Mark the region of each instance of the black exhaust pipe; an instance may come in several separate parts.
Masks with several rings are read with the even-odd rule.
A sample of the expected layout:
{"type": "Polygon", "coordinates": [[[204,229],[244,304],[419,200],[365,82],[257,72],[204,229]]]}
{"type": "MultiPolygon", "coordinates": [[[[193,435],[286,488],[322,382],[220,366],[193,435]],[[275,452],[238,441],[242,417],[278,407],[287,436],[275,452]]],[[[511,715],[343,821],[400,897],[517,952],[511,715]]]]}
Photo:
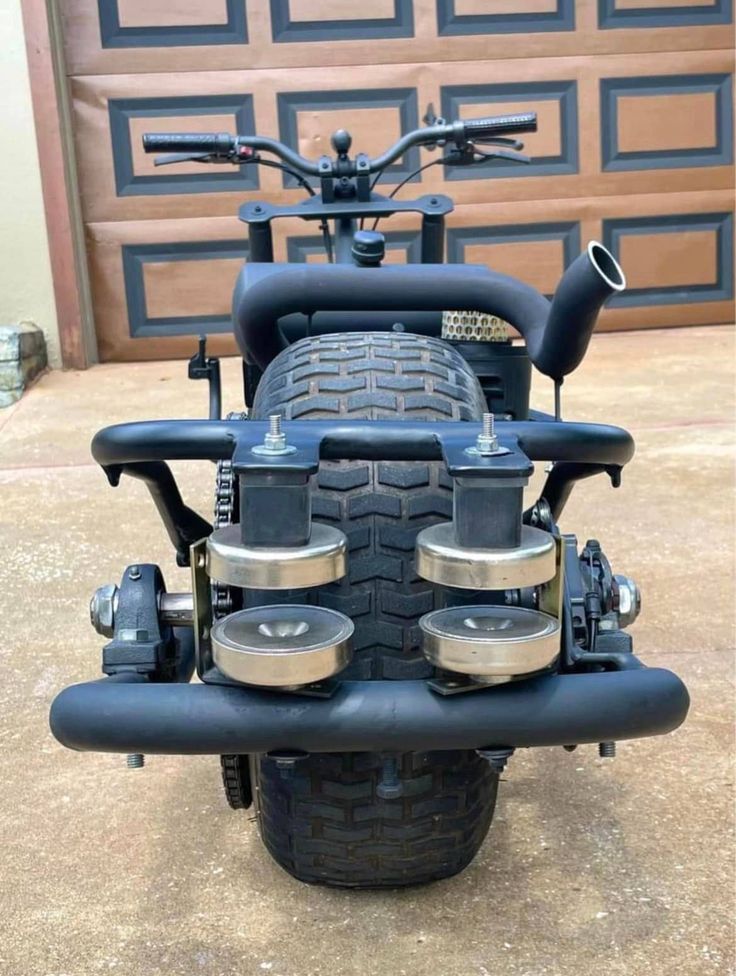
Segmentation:
{"type": "Polygon", "coordinates": [[[310,315],[320,312],[426,312],[471,310],[497,315],[515,327],[526,341],[530,359],[539,370],[558,380],[578,366],[588,345],[598,312],[609,295],[626,287],[623,273],[612,255],[601,245],[593,241],[564,273],[552,303],[533,288],[513,278],[473,265],[406,265],[367,269],[339,264],[320,266],[274,265],[265,270],[263,265],[248,265],[241,274],[234,294],[233,313],[236,337],[246,360],[264,369],[289,343],[279,327],[279,320],[294,313],[310,315]]]}
{"type": "Polygon", "coordinates": [[[564,273],[554,294],[546,324],[535,350],[534,363],[541,371],[557,379],[573,371],[582,361],[590,341],[600,310],[611,295],[624,290],[626,283],[624,274],[619,264],[604,246],[594,241],[589,243],[587,249],[576,258],[564,273]]]}
{"type": "Polygon", "coordinates": [[[480,748],[484,746],[530,747],[622,740],[666,733],[682,724],[689,706],[688,693],[680,679],[668,670],[640,668],[631,670],[570,675],[549,675],[457,696],[444,697],[431,691],[424,681],[342,682],[331,698],[313,698],[246,687],[230,687],[202,684],[155,684],[136,674],[76,685],[64,689],[52,703],[50,722],[53,735],[71,749],[124,753],[177,754],[231,754],[262,753],[279,749],[297,749],[312,752],[355,751],[420,751],[480,748]]]}

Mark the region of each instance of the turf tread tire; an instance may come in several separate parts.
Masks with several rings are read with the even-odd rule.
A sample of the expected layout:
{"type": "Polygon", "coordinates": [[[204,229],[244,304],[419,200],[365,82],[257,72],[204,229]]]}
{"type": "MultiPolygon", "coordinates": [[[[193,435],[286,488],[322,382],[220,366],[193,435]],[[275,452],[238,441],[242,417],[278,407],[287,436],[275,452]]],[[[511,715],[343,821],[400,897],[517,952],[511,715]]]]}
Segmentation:
{"type": "MultiPolygon", "coordinates": [[[[386,757],[373,753],[313,754],[287,768],[267,756],[254,757],[252,766],[258,824],[264,844],[276,861],[296,878],[307,882],[356,887],[391,887],[428,882],[455,874],[473,859],[492,820],[499,777],[473,751],[439,751],[398,756],[403,793],[395,799],[382,799],[378,792],[386,757]]],[[[415,575],[414,542],[419,529],[451,517],[452,483],[441,462],[322,462],[312,494],[314,519],[340,528],[349,539],[349,573],[345,579],[315,590],[286,593],[251,593],[250,602],[312,602],[347,613],[355,623],[353,662],[341,675],[357,680],[425,678],[433,671],[421,652],[418,617],[447,603],[447,593],[415,575]]],[[[470,367],[454,349],[438,339],[409,335],[362,333],[306,338],[284,350],[265,371],[256,393],[252,415],[260,419],[277,412],[287,419],[478,420],[485,408],[482,390],[470,367]]]]}

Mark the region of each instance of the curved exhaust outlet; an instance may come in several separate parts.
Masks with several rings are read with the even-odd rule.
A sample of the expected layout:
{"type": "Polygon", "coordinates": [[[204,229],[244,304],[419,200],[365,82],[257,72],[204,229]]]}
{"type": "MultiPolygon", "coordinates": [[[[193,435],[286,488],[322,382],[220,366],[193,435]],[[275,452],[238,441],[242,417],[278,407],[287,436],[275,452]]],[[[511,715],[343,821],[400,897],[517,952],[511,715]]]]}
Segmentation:
{"type": "Polygon", "coordinates": [[[575,259],[562,276],[554,295],[546,324],[533,357],[538,369],[557,380],[571,372],[579,365],[585,354],[601,308],[612,295],[625,289],[626,283],[623,271],[613,255],[599,242],[591,241],[586,250],[575,259]]]}

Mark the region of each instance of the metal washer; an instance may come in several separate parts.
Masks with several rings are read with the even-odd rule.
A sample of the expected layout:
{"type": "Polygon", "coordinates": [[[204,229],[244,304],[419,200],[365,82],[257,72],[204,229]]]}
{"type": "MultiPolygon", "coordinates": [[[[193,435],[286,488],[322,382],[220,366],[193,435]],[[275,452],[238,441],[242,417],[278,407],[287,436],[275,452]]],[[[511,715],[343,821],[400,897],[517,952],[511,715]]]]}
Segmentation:
{"type": "Polygon", "coordinates": [[[517,607],[472,605],[447,608],[431,612],[420,619],[419,625],[423,633],[423,651],[428,660],[437,667],[471,676],[477,680],[494,680],[532,673],[550,665],[560,653],[560,623],[556,618],[540,611],[517,607]]]}
{"type": "Polygon", "coordinates": [[[235,612],[215,622],[211,631],[212,654],[217,667],[228,677],[241,683],[270,687],[293,687],[323,680],[341,671],[352,658],[351,642],[354,626],[350,619],[337,611],[322,607],[289,604],[258,607],[235,612]]]}
{"type": "Polygon", "coordinates": [[[207,540],[207,552],[206,571],[212,579],[231,586],[260,589],[286,589],[319,586],[341,578],[347,573],[347,541],[344,533],[333,527],[313,522],[310,538],[306,545],[292,548],[264,547],[250,547],[242,544],[239,524],[228,525],[215,530],[207,540]]]}
{"type": "Polygon", "coordinates": [[[418,534],[416,544],[416,566],[418,574],[429,581],[447,586],[469,589],[499,590],[539,585],[552,579],[556,572],[556,550],[554,537],[547,532],[527,525],[522,526],[520,547],[508,549],[473,549],[457,545],[453,522],[442,522],[424,529],[418,534]]]}

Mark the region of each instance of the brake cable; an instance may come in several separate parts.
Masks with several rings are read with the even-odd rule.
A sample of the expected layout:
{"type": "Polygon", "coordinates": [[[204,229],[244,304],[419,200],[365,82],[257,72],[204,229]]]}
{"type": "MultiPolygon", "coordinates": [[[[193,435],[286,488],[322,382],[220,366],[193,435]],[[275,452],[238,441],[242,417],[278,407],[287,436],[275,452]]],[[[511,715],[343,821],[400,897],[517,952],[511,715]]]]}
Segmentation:
{"type": "MultiPolygon", "coordinates": [[[[397,184],[388,196],[389,200],[394,198],[400,189],[423,171],[433,166],[444,162],[444,158],[438,158],[430,161],[417,169],[397,184]]],[[[371,230],[375,230],[382,216],[377,216],[374,222],[371,230]]]]}
{"type": "MultiPolygon", "coordinates": [[[[265,159],[255,153],[244,158],[233,155],[226,160],[233,165],[242,166],[252,164],[259,165],[279,170],[290,176],[312,197],[317,194],[307,179],[295,170],[284,164],[273,160],[265,159]]],[[[331,235],[325,218],[319,223],[319,228],[322,232],[324,245],[329,263],[334,263],[334,258],[331,235]]],[[[219,162],[212,154],[193,156],[185,156],[185,154],[175,154],[182,155],[182,159],[170,159],[166,162],[190,161],[204,163],[219,162]]]]}
{"type": "MultiPolygon", "coordinates": [[[[417,169],[398,184],[389,194],[388,199],[393,199],[400,189],[420,173],[432,166],[441,164],[448,165],[475,165],[498,158],[521,163],[531,163],[530,157],[517,152],[513,152],[503,148],[491,153],[483,153],[470,146],[469,150],[458,147],[440,158],[432,160],[417,169]]],[[[381,217],[374,219],[372,230],[376,229],[381,217]]],[[[512,140],[504,140],[504,144],[510,144],[512,140]]],[[[375,178],[373,187],[379,178],[375,178]]]]}

